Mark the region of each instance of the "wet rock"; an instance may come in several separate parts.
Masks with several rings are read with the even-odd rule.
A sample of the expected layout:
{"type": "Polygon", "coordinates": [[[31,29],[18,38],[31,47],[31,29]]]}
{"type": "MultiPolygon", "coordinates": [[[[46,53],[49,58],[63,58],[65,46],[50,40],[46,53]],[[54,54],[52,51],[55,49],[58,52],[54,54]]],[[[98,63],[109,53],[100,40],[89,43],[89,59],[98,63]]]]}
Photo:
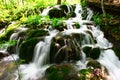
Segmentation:
{"type": "Polygon", "coordinates": [[[15,80],[17,78],[15,74],[14,73],[16,69],[16,65],[12,62],[6,61],[0,61],[0,80],[15,80]]]}
{"type": "Polygon", "coordinates": [[[73,33],[70,35],[62,35],[65,33],[63,32],[59,33],[57,33],[59,34],[55,36],[52,41],[50,49],[50,62],[53,63],[60,63],[64,61],[69,61],[67,62],[72,61],[76,61],[81,59],[81,49],[80,51],[81,42],[84,38],[83,39],[84,34],[80,33],[82,34],[77,33],[73,33]]]}
{"type": "Polygon", "coordinates": [[[75,69],[72,65],[67,63],[62,63],[64,64],[54,65],[51,66],[46,70],[45,75],[47,79],[48,80],[79,80],[79,76],[77,75],[77,71],[75,69]]]}
{"type": "Polygon", "coordinates": [[[87,67],[98,68],[102,69],[101,68],[101,65],[98,61],[94,60],[89,60],[87,64],[87,67]]]}
{"type": "MultiPolygon", "coordinates": [[[[49,15],[50,16],[50,18],[62,18],[62,17],[67,17],[67,18],[70,18],[70,17],[75,17],[76,15],[74,11],[75,10],[75,7],[76,5],[56,5],[56,6],[50,7],[48,8],[49,9],[48,13],[46,14],[45,15],[49,15]],[[54,14],[54,15],[53,15],[54,14]]],[[[44,12],[43,12],[44,13],[44,12]]],[[[44,15],[44,14],[43,15],[44,15]]]]}
{"type": "Polygon", "coordinates": [[[15,42],[14,45],[11,45],[7,47],[7,51],[11,54],[17,54],[18,52],[19,47],[22,42],[24,41],[24,37],[19,37],[19,39],[15,41],[12,42],[15,42]]]}
{"type": "Polygon", "coordinates": [[[83,52],[87,55],[86,56],[91,58],[94,59],[98,59],[100,54],[100,48],[98,47],[86,46],[83,48],[83,52]]]}
{"type": "Polygon", "coordinates": [[[25,60],[26,63],[30,63],[28,62],[32,61],[34,49],[35,45],[39,42],[40,39],[36,38],[32,38],[32,39],[27,40],[23,42],[20,46],[19,51],[19,56],[21,60],[25,60]]]}
{"type": "Polygon", "coordinates": [[[9,55],[9,53],[8,52],[0,51],[0,59],[1,59],[9,55]]]}
{"type": "Polygon", "coordinates": [[[59,9],[59,6],[58,8],[54,8],[50,10],[48,14],[50,17],[51,18],[57,18],[66,17],[66,13],[63,11],[65,10],[59,9]],[[54,15],[53,16],[53,14],[54,14],[54,15]]]}
{"type": "Polygon", "coordinates": [[[29,30],[26,36],[27,36],[27,39],[31,39],[32,38],[45,36],[49,34],[48,31],[41,29],[31,29],[33,30],[29,30]]]}
{"type": "Polygon", "coordinates": [[[22,28],[16,28],[14,31],[14,32],[10,37],[9,41],[12,43],[14,43],[14,45],[12,45],[8,46],[7,50],[10,54],[14,54],[18,53],[18,50],[19,46],[22,42],[23,41],[25,40],[26,35],[28,28],[24,28],[20,27],[22,28]]]}

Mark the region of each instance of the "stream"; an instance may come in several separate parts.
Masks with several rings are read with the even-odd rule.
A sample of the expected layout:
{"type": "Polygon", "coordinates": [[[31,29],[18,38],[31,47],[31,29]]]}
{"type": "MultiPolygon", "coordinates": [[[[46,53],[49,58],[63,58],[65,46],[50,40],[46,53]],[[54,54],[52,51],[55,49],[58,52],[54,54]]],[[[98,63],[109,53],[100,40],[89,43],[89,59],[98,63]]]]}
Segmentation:
{"type": "MultiPolygon", "coordinates": [[[[104,37],[104,33],[101,31],[99,26],[95,25],[95,24],[91,19],[93,15],[93,11],[89,8],[87,8],[87,15],[85,19],[83,19],[82,14],[84,14],[84,11],[80,5],[75,5],[75,9],[73,11],[75,12],[76,16],[74,17],[72,17],[67,20],[62,20],[66,23],[67,27],[63,31],[55,30],[57,29],[52,29],[51,24],[48,29],[46,29],[49,33],[49,35],[44,37],[44,39],[43,41],[39,41],[34,48],[34,52],[32,62],[31,62],[28,64],[22,64],[19,66],[20,74],[22,75],[21,80],[47,80],[42,78],[45,74],[46,69],[55,64],[59,65],[59,63],[61,63],[65,62],[69,63],[72,61],[77,61],[73,64],[78,66],[77,67],[78,70],[85,69],[87,68],[87,62],[89,62],[88,56],[84,50],[87,47],[94,49],[94,48],[100,50],[99,52],[99,56],[97,53],[97,50],[95,55],[98,55],[98,58],[94,57],[94,54],[90,53],[90,57],[97,61],[103,66],[107,69],[108,73],[109,74],[105,75],[106,79],[101,79],[104,80],[120,80],[120,75],[119,77],[120,71],[120,62],[118,58],[115,54],[113,50],[111,49],[112,47],[112,43],[111,43],[104,37]],[[62,47],[60,43],[55,45],[61,48],[53,47],[56,49],[52,49],[53,52],[55,52],[55,56],[50,56],[52,52],[51,51],[51,43],[52,45],[53,41],[57,41],[58,38],[59,40],[59,37],[63,39],[63,43],[62,47]],[[71,50],[66,50],[64,58],[60,58],[61,60],[57,62],[56,60],[61,56],[60,53],[65,49],[69,49],[71,50]],[[76,28],[75,29],[74,24],[77,23],[80,25],[80,28],[76,28]],[[70,55],[75,55],[69,58],[70,55]],[[77,58],[72,58],[75,57],[77,58]]],[[[51,10],[53,8],[58,6],[57,4],[56,6],[43,10],[43,13],[40,15],[44,16],[48,15],[50,9],[51,10]]],[[[17,76],[16,77],[14,80],[19,80],[18,71],[17,69],[13,74],[17,76]]],[[[13,54],[13,56],[16,60],[20,57],[13,54]]],[[[68,6],[68,14],[71,10],[71,7],[68,6]]],[[[14,39],[15,35],[13,36],[11,36],[10,40],[14,39]]],[[[7,57],[3,59],[3,61],[8,60],[8,57],[7,57]]],[[[26,29],[21,29],[22,31],[26,31],[26,29]]],[[[16,49],[16,52],[18,52],[18,49],[16,49]]],[[[1,33],[4,31],[2,30],[0,33],[1,33]]],[[[87,51],[90,52],[92,51],[87,51]]],[[[6,80],[8,79],[3,79],[6,80]]],[[[12,78],[11,80],[13,80],[12,78]]],[[[103,71],[104,73],[104,70],[103,71]]]]}

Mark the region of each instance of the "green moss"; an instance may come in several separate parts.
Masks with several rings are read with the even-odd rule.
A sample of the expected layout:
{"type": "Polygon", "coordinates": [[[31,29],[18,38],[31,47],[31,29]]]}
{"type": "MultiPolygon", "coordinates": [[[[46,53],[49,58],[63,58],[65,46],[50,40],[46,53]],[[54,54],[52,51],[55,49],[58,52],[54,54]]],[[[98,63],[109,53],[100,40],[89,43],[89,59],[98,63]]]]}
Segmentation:
{"type": "Polygon", "coordinates": [[[25,60],[26,63],[27,61],[27,63],[31,61],[33,56],[34,48],[36,44],[37,44],[39,40],[37,38],[34,38],[27,40],[23,42],[20,46],[19,51],[19,56],[21,60],[25,60]]]}
{"type": "Polygon", "coordinates": [[[48,31],[41,29],[32,29],[34,30],[30,30],[27,34],[27,39],[34,38],[35,37],[39,37],[48,35],[48,31]]]}
{"type": "Polygon", "coordinates": [[[83,69],[79,71],[80,76],[80,80],[90,80],[90,76],[86,76],[89,75],[90,75],[92,71],[92,69],[83,69]]]}
{"type": "MultiPolygon", "coordinates": [[[[70,75],[72,70],[75,69],[71,66],[73,65],[67,64],[62,64],[58,65],[54,65],[50,67],[46,70],[46,74],[47,80],[73,80],[72,76],[73,77],[75,75],[70,75]]],[[[75,72],[71,73],[74,74],[74,73],[75,72]]],[[[78,79],[76,79],[74,78],[76,80],[78,79]]]]}
{"type": "Polygon", "coordinates": [[[74,25],[78,30],[80,28],[80,24],[77,22],[76,21],[74,25]]]}
{"type": "Polygon", "coordinates": [[[98,59],[100,54],[100,48],[98,47],[93,48],[90,46],[85,46],[83,49],[83,51],[87,56],[88,57],[95,59],[98,59]]]}

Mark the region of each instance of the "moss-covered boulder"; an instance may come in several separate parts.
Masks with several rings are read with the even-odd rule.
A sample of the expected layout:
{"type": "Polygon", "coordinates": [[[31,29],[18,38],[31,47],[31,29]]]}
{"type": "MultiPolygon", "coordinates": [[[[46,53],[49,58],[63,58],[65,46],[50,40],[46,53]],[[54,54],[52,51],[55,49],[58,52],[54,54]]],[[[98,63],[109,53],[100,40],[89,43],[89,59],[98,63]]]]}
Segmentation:
{"type": "Polygon", "coordinates": [[[48,68],[45,73],[45,75],[47,79],[48,80],[79,80],[79,75],[78,77],[77,72],[74,67],[70,64],[64,63],[66,64],[62,63],[64,64],[57,65],[53,65],[48,68]]]}
{"type": "Polygon", "coordinates": [[[72,61],[76,61],[81,59],[81,49],[80,49],[82,41],[84,38],[84,34],[80,33],[72,33],[69,35],[65,34],[64,31],[59,33],[52,39],[52,41],[50,49],[50,62],[53,63],[60,63],[65,61],[69,61],[67,62],[72,61]]]}
{"type": "Polygon", "coordinates": [[[66,17],[66,13],[64,12],[65,11],[57,8],[54,8],[50,10],[48,14],[50,17],[51,18],[57,18],[66,17]],[[53,14],[54,14],[54,15],[53,16],[53,14]]]}
{"type": "Polygon", "coordinates": [[[29,30],[26,36],[27,36],[27,39],[31,39],[32,38],[45,36],[49,34],[47,30],[39,29],[31,29],[33,30],[29,30]]]}
{"type": "Polygon", "coordinates": [[[101,68],[101,65],[98,61],[94,60],[89,60],[87,64],[87,67],[98,68],[102,69],[101,68]]]}
{"type": "Polygon", "coordinates": [[[86,56],[91,58],[94,59],[98,59],[101,52],[100,48],[98,47],[86,46],[84,48],[83,46],[83,51],[86,55],[86,56]]]}
{"type": "Polygon", "coordinates": [[[68,6],[66,5],[57,5],[52,7],[51,7],[48,13],[48,14],[50,17],[51,18],[57,18],[66,17],[66,16],[69,11],[68,10],[68,6]]]}
{"type": "Polygon", "coordinates": [[[20,46],[19,51],[19,56],[21,60],[25,60],[26,63],[30,62],[31,61],[32,61],[34,50],[35,45],[38,43],[39,39],[37,38],[33,38],[28,40],[27,40],[23,42],[20,46]]]}
{"type": "Polygon", "coordinates": [[[4,32],[0,34],[0,43],[2,43],[4,41],[8,41],[9,39],[12,34],[13,32],[14,34],[15,29],[19,26],[18,22],[12,22],[11,24],[7,26],[4,32]]]}

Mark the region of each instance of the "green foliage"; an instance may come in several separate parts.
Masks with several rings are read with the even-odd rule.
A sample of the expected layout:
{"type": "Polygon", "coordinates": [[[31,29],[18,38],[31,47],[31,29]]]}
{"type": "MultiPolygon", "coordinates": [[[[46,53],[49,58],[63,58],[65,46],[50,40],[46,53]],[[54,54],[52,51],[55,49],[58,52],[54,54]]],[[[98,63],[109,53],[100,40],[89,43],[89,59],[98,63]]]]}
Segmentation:
{"type": "Polygon", "coordinates": [[[102,26],[100,15],[99,13],[94,13],[93,18],[93,20],[97,25],[102,26]]]}
{"type": "Polygon", "coordinates": [[[18,22],[14,22],[8,26],[3,33],[0,34],[0,42],[7,41],[8,41],[11,35],[14,31],[15,29],[19,27],[19,23],[18,22]]]}
{"type": "Polygon", "coordinates": [[[58,18],[53,18],[52,21],[52,27],[58,27],[60,25],[59,20],[58,18]]]}
{"type": "Polygon", "coordinates": [[[82,7],[85,7],[87,4],[86,0],[80,0],[81,2],[82,7]]]}
{"type": "Polygon", "coordinates": [[[27,24],[27,26],[32,26],[34,29],[34,26],[42,24],[41,23],[41,18],[43,18],[39,15],[31,15],[30,17],[29,15],[27,21],[25,21],[25,24],[27,24]]]}
{"type": "Polygon", "coordinates": [[[87,76],[91,74],[92,70],[93,69],[83,69],[79,71],[80,75],[80,80],[90,80],[90,76],[87,76]]]}
{"type": "Polygon", "coordinates": [[[45,28],[47,24],[51,23],[50,22],[49,19],[50,21],[49,16],[45,16],[35,15],[31,15],[27,17],[23,17],[21,18],[22,24],[26,24],[26,27],[34,29],[41,28],[45,28]]]}
{"type": "Polygon", "coordinates": [[[15,45],[17,41],[6,41],[2,43],[0,43],[0,49],[6,48],[10,46],[14,46],[15,45]]]}
{"type": "Polygon", "coordinates": [[[55,29],[57,29],[61,31],[64,30],[64,29],[66,26],[65,22],[63,20],[66,18],[53,18],[52,21],[52,27],[55,29]]]}
{"type": "Polygon", "coordinates": [[[76,21],[74,25],[76,28],[80,28],[80,24],[77,22],[76,21]]]}

